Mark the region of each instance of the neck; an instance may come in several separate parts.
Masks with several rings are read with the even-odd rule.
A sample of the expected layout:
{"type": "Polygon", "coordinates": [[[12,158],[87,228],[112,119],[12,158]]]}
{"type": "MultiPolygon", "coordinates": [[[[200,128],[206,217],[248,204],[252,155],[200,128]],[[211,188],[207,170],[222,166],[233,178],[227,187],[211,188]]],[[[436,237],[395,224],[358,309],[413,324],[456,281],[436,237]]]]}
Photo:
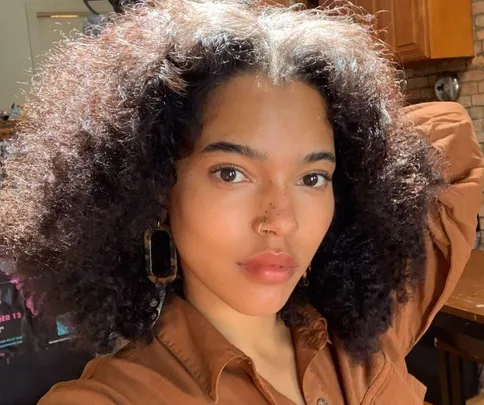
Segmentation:
{"type": "Polygon", "coordinates": [[[243,314],[232,308],[212,293],[204,289],[197,285],[196,287],[184,282],[184,290],[186,299],[205,316],[210,323],[232,344],[253,359],[269,357],[281,350],[281,347],[286,347],[292,344],[290,330],[285,325],[283,321],[275,314],[260,316],[252,316],[243,314]]]}

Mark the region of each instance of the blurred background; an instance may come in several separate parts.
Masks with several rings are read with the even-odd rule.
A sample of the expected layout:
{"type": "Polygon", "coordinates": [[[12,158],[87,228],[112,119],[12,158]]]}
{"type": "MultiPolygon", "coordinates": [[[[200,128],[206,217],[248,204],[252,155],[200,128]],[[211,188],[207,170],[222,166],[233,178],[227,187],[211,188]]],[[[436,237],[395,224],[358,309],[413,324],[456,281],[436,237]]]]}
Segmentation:
{"type": "MultiPolygon", "coordinates": [[[[354,9],[360,16],[357,21],[373,29],[376,38],[385,43],[388,58],[392,59],[399,70],[400,85],[409,104],[432,101],[456,101],[465,107],[473,121],[479,142],[484,146],[484,0],[353,0],[354,9]],[[365,17],[366,13],[373,14],[374,18],[365,17]]],[[[22,119],[25,95],[29,90],[30,80],[49,51],[61,40],[82,34],[97,35],[113,13],[122,13],[125,8],[141,0],[0,0],[0,159],[8,142],[15,134],[15,127],[22,119]]],[[[408,368],[428,387],[426,402],[435,405],[483,405],[484,401],[481,373],[484,359],[484,240],[480,236],[480,223],[476,229],[476,248],[454,295],[438,316],[431,328],[407,359],[408,368]]],[[[15,265],[0,254],[0,359],[0,405],[33,405],[55,382],[78,378],[84,365],[94,355],[72,348],[73,336],[60,319],[47,319],[33,307],[31,298],[23,294],[23,288],[13,275],[15,265]]],[[[336,8],[349,3],[341,0],[267,0],[266,3],[278,3],[287,7],[313,7],[336,8]]],[[[479,222],[484,226],[484,209],[480,209],[479,222]]]]}

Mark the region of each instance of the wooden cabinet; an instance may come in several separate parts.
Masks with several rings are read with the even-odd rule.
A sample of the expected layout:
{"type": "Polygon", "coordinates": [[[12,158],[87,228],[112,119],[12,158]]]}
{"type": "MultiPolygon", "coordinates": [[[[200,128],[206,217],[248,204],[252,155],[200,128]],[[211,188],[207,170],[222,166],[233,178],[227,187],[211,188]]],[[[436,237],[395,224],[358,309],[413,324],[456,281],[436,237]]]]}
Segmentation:
{"type": "MultiPolygon", "coordinates": [[[[430,51],[430,42],[438,38],[430,36],[429,27],[428,0],[379,0],[378,10],[383,10],[379,17],[380,22],[380,26],[383,30],[383,39],[391,48],[404,62],[413,60],[428,59],[432,58],[430,51]]],[[[469,12],[469,20],[471,19],[469,12]]]]}
{"type": "Polygon", "coordinates": [[[380,0],[354,0],[353,3],[354,4],[365,9],[368,13],[372,14],[376,14],[378,10],[379,6],[379,4],[378,4],[380,0]]]}
{"type": "Polygon", "coordinates": [[[5,121],[2,119],[0,119],[0,156],[1,154],[1,141],[8,139],[13,135],[14,129],[17,122],[18,121],[5,121]]]}
{"type": "MultiPolygon", "coordinates": [[[[381,0],[353,0],[352,3],[359,7],[363,9],[368,13],[377,16],[377,27],[376,25],[377,31],[375,34],[376,37],[386,42],[383,31],[379,30],[383,22],[380,14],[379,16],[378,12],[381,6],[380,4],[381,0]]],[[[375,23],[374,21],[370,23],[375,23]]]]}
{"type": "Polygon", "coordinates": [[[290,6],[294,5],[298,3],[302,3],[309,7],[313,6],[313,7],[317,6],[317,0],[316,0],[316,4],[311,4],[311,0],[309,0],[309,4],[307,1],[303,0],[263,0],[263,4],[264,3],[271,5],[278,4],[285,6],[290,6]]]}
{"type": "MultiPolygon", "coordinates": [[[[471,0],[352,0],[354,4],[362,7],[370,13],[377,15],[377,27],[380,36],[390,47],[400,61],[407,62],[422,60],[463,57],[474,57],[474,40],[472,22],[471,0]]],[[[328,4],[327,0],[319,0],[322,6],[328,4]]]]}
{"type": "Polygon", "coordinates": [[[382,27],[388,26],[387,33],[384,39],[401,58],[404,62],[418,60],[463,57],[470,57],[474,55],[474,40],[472,22],[471,0],[380,0],[380,10],[386,10],[390,12],[382,14],[382,27]]]}

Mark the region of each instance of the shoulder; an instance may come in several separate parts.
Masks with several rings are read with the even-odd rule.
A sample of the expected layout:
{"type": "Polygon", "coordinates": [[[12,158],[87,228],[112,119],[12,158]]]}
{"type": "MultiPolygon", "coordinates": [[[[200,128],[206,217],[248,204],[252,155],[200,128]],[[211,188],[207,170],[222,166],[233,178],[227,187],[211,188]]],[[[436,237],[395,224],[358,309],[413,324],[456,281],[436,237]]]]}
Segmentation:
{"type": "Polygon", "coordinates": [[[108,405],[121,404],[126,403],[119,400],[119,396],[117,392],[111,388],[93,380],[78,379],[80,380],[76,380],[57,384],[43,397],[42,397],[38,403],[40,405],[82,405],[86,404],[97,405],[108,405]]]}
{"type": "Polygon", "coordinates": [[[427,102],[429,103],[424,103],[407,106],[403,110],[406,115],[417,125],[433,122],[440,122],[444,117],[446,121],[452,121],[456,122],[463,121],[470,121],[470,119],[465,108],[461,104],[453,102],[427,102]]]}
{"type": "Polygon", "coordinates": [[[194,395],[199,391],[198,387],[192,383],[193,380],[165,347],[156,341],[147,346],[128,347],[113,355],[98,357],[87,364],[80,378],[76,380],[58,384],[51,389],[40,401],[38,405],[129,405],[141,403],[145,404],[168,405],[182,403],[188,394],[194,395]]]}
{"type": "Polygon", "coordinates": [[[144,390],[140,379],[145,373],[142,366],[121,359],[117,359],[113,357],[100,357],[89,362],[86,366],[80,378],[76,380],[60,383],[54,386],[40,401],[38,405],[71,405],[90,404],[95,405],[132,404],[134,396],[142,394],[144,390]]]}

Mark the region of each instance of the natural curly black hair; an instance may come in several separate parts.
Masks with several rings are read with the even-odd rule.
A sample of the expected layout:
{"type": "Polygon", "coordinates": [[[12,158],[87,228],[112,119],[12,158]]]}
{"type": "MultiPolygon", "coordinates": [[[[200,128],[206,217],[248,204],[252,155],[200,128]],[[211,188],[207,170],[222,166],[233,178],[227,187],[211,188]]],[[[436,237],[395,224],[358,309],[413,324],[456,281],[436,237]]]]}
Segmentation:
{"type": "Polygon", "coordinates": [[[379,350],[379,338],[389,327],[396,308],[410,296],[413,286],[424,276],[426,224],[428,212],[443,182],[429,143],[418,136],[404,115],[395,68],[381,45],[348,6],[335,10],[307,10],[267,7],[250,0],[167,0],[146,2],[113,19],[98,37],[80,37],[62,43],[35,78],[32,94],[26,106],[27,115],[5,161],[0,196],[0,246],[15,256],[19,274],[24,277],[38,276],[38,285],[46,294],[45,307],[57,312],[69,312],[73,324],[98,352],[110,351],[118,338],[149,342],[152,338],[153,300],[159,300],[159,293],[145,275],[142,233],[165,213],[164,198],[176,180],[175,161],[188,154],[201,128],[201,116],[207,95],[220,84],[240,74],[264,74],[277,84],[299,79],[317,89],[327,103],[328,117],[334,129],[337,159],[334,187],[336,206],[335,218],[315,257],[307,290],[299,286],[281,314],[288,326],[302,321],[292,306],[306,299],[327,319],[332,333],[337,336],[354,359],[363,359],[379,350]]]}

